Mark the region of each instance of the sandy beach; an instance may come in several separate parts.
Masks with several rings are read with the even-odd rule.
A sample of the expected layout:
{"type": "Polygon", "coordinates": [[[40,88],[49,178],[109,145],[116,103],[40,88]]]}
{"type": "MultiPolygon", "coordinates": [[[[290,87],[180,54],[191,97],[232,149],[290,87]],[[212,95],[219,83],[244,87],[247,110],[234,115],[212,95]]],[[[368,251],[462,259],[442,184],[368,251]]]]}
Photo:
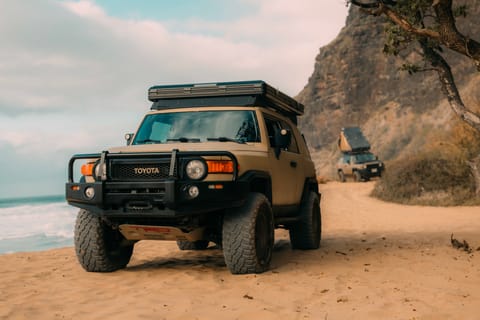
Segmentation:
{"type": "Polygon", "coordinates": [[[270,271],[256,275],[231,275],[225,266],[221,250],[213,247],[201,252],[180,251],[174,242],[141,242],[136,245],[133,258],[125,270],[104,274],[85,272],[78,263],[72,247],[41,252],[0,255],[0,319],[349,319],[480,319],[480,239],[480,207],[460,207],[438,208],[390,204],[368,197],[374,183],[331,183],[320,185],[322,196],[323,233],[321,249],[312,251],[292,251],[287,232],[279,229],[276,233],[275,251],[270,271]],[[453,248],[449,240],[452,234],[460,241],[466,240],[474,250],[470,253],[453,248]]]}

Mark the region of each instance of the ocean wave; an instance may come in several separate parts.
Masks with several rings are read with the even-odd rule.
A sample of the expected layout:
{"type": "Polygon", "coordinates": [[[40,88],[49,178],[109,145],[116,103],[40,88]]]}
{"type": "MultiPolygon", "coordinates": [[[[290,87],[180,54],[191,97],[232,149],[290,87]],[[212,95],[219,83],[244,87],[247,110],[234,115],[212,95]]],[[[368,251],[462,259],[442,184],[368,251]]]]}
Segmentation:
{"type": "Polygon", "coordinates": [[[50,244],[55,247],[56,242],[64,243],[73,241],[73,233],[75,220],[78,209],[70,206],[62,201],[57,203],[41,204],[33,204],[21,205],[13,207],[0,208],[0,253],[20,251],[15,246],[21,245],[23,251],[28,249],[29,243],[33,251],[40,247],[48,249],[50,244]],[[8,248],[10,245],[15,247],[8,248]]]}
{"type": "Polygon", "coordinates": [[[0,199],[0,208],[16,207],[23,205],[37,205],[53,203],[65,203],[65,195],[55,195],[53,196],[40,196],[32,197],[10,198],[4,198],[0,199]]]}
{"type": "Polygon", "coordinates": [[[67,238],[54,236],[38,235],[33,235],[24,237],[0,240],[0,254],[5,254],[19,252],[26,252],[47,250],[55,248],[68,247],[73,246],[73,238],[67,238]]]}

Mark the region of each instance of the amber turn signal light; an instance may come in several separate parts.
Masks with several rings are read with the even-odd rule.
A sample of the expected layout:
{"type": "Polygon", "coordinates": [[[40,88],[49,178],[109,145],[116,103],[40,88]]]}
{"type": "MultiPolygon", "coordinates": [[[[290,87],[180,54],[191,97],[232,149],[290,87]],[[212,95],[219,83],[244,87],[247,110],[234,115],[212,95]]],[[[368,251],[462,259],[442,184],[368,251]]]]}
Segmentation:
{"type": "Polygon", "coordinates": [[[87,164],[83,164],[81,168],[81,174],[84,176],[91,176],[93,175],[93,171],[95,164],[96,163],[85,163],[87,164]]]}
{"type": "Polygon", "coordinates": [[[233,161],[229,160],[207,160],[208,172],[209,173],[233,173],[234,171],[233,161]]]}

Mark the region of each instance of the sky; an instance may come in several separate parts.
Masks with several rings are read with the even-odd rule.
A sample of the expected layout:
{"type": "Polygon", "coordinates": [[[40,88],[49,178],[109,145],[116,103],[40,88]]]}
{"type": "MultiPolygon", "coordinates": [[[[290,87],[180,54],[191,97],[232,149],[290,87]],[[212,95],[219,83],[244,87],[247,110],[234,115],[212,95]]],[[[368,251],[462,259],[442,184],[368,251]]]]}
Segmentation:
{"type": "Polygon", "coordinates": [[[135,130],[150,106],[146,94],[151,85],[203,82],[217,82],[261,79],[293,97],[303,89],[313,71],[315,58],[320,48],[333,40],[344,25],[348,10],[344,0],[179,0],[175,1],[167,0],[0,0],[0,198],[63,194],[68,161],[73,154],[99,152],[113,146],[124,145],[124,134],[135,130]]]}

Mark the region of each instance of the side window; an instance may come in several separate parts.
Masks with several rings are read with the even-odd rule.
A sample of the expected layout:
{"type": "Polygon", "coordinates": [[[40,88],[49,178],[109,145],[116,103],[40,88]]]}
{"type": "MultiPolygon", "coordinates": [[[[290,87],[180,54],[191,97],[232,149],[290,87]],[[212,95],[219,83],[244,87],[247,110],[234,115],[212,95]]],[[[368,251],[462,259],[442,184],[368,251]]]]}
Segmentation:
{"type": "Polygon", "coordinates": [[[278,130],[285,129],[289,130],[292,134],[291,140],[290,144],[286,150],[287,151],[295,153],[299,153],[299,151],[296,139],[293,133],[291,126],[289,126],[286,122],[272,118],[266,115],[265,115],[264,119],[265,119],[266,126],[270,144],[271,147],[275,147],[275,142],[274,140],[275,134],[278,130]]]}
{"type": "Polygon", "coordinates": [[[267,132],[270,144],[270,147],[274,147],[275,145],[274,139],[275,133],[277,130],[281,129],[279,121],[269,118],[265,117],[265,121],[267,129],[267,132]]]}
{"type": "Polygon", "coordinates": [[[295,153],[299,153],[299,150],[297,142],[295,136],[291,127],[286,122],[282,122],[281,125],[283,129],[286,129],[291,132],[291,141],[289,146],[287,149],[287,151],[295,153]]]}

